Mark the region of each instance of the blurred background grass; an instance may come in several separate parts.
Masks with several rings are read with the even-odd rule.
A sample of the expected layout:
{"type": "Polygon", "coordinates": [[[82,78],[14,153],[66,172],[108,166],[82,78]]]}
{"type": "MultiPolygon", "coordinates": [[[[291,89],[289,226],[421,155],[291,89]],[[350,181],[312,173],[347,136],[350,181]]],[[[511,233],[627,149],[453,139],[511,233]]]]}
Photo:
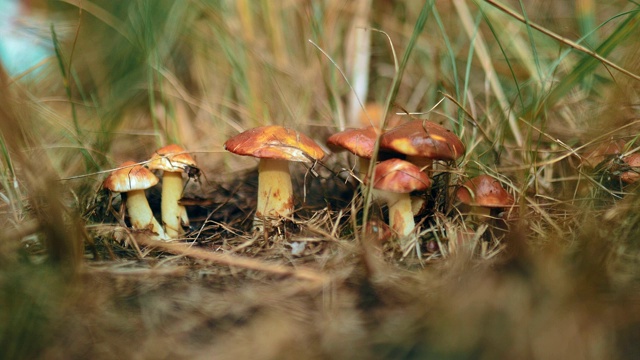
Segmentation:
{"type": "Polygon", "coordinates": [[[638,81],[569,46],[567,41],[573,41],[638,75],[638,4],[623,0],[597,1],[504,0],[500,3],[524,17],[524,24],[485,1],[447,1],[335,0],[313,1],[171,1],[3,0],[2,55],[0,141],[2,236],[0,243],[0,336],[5,358],[112,357],[120,351],[130,356],[155,357],[164,351],[177,357],[203,357],[214,349],[223,357],[310,357],[563,358],[635,358],[640,327],[638,320],[640,253],[636,196],[598,192],[588,187],[600,180],[583,171],[574,153],[612,138],[634,140],[638,130],[638,81]],[[366,308],[355,289],[364,282],[356,264],[346,263],[329,289],[289,293],[282,282],[265,289],[254,282],[232,282],[228,288],[218,288],[211,276],[199,281],[184,274],[115,278],[75,271],[83,262],[83,248],[93,240],[81,215],[91,204],[104,171],[128,159],[144,160],[159,146],[177,141],[193,151],[208,180],[224,183],[256,165],[253,160],[226,155],[221,146],[228,137],[256,125],[279,124],[299,129],[321,142],[331,132],[356,124],[354,91],[341,75],[344,71],[363,102],[388,103],[391,112],[409,111],[445,125],[463,138],[468,150],[460,165],[460,178],[486,172],[504,175],[511,190],[520,194],[521,230],[510,237],[517,255],[505,255],[498,263],[459,256],[409,275],[396,268],[373,284],[375,305],[366,308]],[[26,36],[27,47],[19,50],[6,44],[14,36],[26,36]],[[533,23],[568,40],[564,43],[531,27],[533,23]],[[156,337],[165,332],[170,340],[160,346],[156,337]],[[134,337],[142,346],[121,343],[134,337]],[[228,299],[237,299],[243,306],[229,306],[228,299]],[[242,336],[256,338],[247,348],[242,336]]]}

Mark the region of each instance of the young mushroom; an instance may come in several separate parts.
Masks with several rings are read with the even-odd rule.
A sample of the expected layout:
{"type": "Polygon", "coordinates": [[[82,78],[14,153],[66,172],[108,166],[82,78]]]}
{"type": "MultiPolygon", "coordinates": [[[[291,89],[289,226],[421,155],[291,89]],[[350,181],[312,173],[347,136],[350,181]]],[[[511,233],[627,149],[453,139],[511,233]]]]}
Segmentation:
{"type": "Polygon", "coordinates": [[[368,171],[375,144],[379,131],[371,125],[369,127],[357,129],[351,128],[331,135],[326,141],[330,148],[338,151],[342,149],[349,151],[358,157],[359,166],[358,171],[361,180],[365,178],[368,171]]]}
{"type": "Polygon", "coordinates": [[[183,182],[182,173],[192,174],[194,170],[198,171],[197,164],[191,155],[187,153],[185,149],[178,145],[173,144],[161,148],[156,151],[147,163],[147,167],[152,170],[163,170],[161,209],[162,220],[166,234],[171,238],[179,237],[183,232],[183,226],[189,226],[189,219],[185,207],[179,204],[183,191],[183,182]]]}
{"type": "Polygon", "coordinates": [[[157,222],[149,205],[145,194],[145,190],[157,184],[159,179],[148,169],[131,161],[127,161],[121,165],[119,169],[112,172],[104,181],[102,187],[113,192],[126,193],[126,206],[133,229],[148,229],[155,233],[159,239],[168,239],[161,225],[157,222]]]}
{"type": "Polygon", "coordinates": [[[514,198],[502,186],[498,180],[488,175],[481,175],[471,179],[466,182],[457,190],[456,195],[459,201],[471,207],[470,215],[478,217],[482,222],[490,217],[492,209],[503,209],[514,205],[514,198]]]}
{"type": "Polygon", "coordinates": [[[278,126],[264,126],[251,129],[237,135],[226,141],[224,145],[225,149],[235,154],[259,158],[258,195],[255,226],[261,218],[290,218],[294,211],[294,202],[292,184],[289,169],[289,162],[302,162],[310,165],[325,156],[322,148],[311,139],[295,130],[278,126]]]}
{"type": "Polygon", "coordinates": [[[379,163],[376,167],[373,176],[373,188],[379,190],[377,196],[385,201],[389,208],[389,226],[402,238],[406,238],[414,230],[415,224],[412,211],[410,193],[413,191],[421,191],[425,190],[431,186],[431,181],[427,175],[417,166],[409,162],[399,159],[391,159],[379,163]]]}

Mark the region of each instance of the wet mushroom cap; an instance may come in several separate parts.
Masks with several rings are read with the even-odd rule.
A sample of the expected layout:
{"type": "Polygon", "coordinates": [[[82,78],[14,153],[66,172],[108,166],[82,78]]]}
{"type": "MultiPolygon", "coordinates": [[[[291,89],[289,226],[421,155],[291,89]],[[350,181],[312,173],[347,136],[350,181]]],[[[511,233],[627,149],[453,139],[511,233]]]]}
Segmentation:
{"type": "Polygon", "coordinates": [[[287,160],[289,161],[311,163],[324,157],[324,152],[320,146],[307,136],[295,130],[278,126],[264,126],[251,129],[241,133],[227,140],[224,145],[225,149],[235,154],[245,156],[251,156],[259,158],[287,160]]]}
{"type": "Polygon", "coordinates": [[[391,150],[406,155],[420,157],[424,157],[436,160],[444,160],[448,161],[455,160],[462,156],[465,151],[465,146],[455,134],[438,124],[425,120],[414,120],[400,125],[387,131],[381,138],[380,143],[381,148],[391,150]]]}
{"type": "Polygon", "coordinates": [[[357,129],[358,128],[350,128],[332,135],[327,139],[327,143],[333,151],[338,151],[344,149],[359,157],[370,159],[372,156],[373,151],[378,132],[373,126],[369,126],[369,127],[357,129]]]}
{"type": "Polygon", "coordinates": [[[624,182],[628,184],[635,183],[640,177],[640,153],[635,153],[624,157],[623,161],[625,162],[627,166],[632,168],[631,170],[624,172],[620,175],[620,179],[624,182]]]}
{"type": "Polygon", "coordinates": [[[467,181],[457,190],[456,195],[461,202],[468,205],[492,208],[499,208],[511,206],[514,204],[514,199],[502,186],[498,180],[488,175],[481,175],[467,181]]]}
{"type": "Polygon", "coordinates": [[[185,149],[180,146],[175,144],[172,144],[161,148],[156,151],[149,161],[147,165],[150,169],[155,169],[170,172],[188,172],[188,168],[197,168],[196,162],[190,154],[185,149]]]}
{"type": "Polygon", "coordinates": [[[127,161],[120,166],[121,168],[111,173],[103,182],[103,188],[107,189],[114,192],[127,192],[135,190],[145,190],[157,184],[159,180],[150,170],[132,161],[127,161]]]}
{"type": "Polygon", "coordinates": [[[379,193],[377,196],[385,201],[389,209],[389,225],[403,240],[415,230],[415,223],[412,210],[411,197],[409,193],[413,191],[425,190],[431,186],[431,181],[427,175],[417,166],[407,161],[399,159],[391,159],[378,163],[375,169],[373,176],[373,186],[379,193]]]}
{"type": "Polygon", "coordinates": [[[425,190],[431,186],[431,179],[417,166],[404,160],[398,159],[391,159],[379,163],[375,169],[373,186],[375,189],[398,193],[407,193],[415,191],[425,190]]]}

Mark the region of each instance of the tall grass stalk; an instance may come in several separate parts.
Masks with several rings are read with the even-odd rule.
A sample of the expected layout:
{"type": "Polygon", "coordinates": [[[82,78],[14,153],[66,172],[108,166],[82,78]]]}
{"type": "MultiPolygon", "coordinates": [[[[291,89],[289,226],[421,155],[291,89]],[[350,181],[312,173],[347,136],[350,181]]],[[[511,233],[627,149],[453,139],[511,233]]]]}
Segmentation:
{"type": "Polygon", "coordinates": [[[486,78],[490,85],[492,90],[495,95],[504,117],[508,119],[509,127],[518,147],[523,146],[523,137],[520,130],[515,116],[510,109],[510,104],[506,97],[505,92],[497,76],[483,37],[474,26],[471,14],[469,8],[464,0],[452,0],[469,39],[473,39],[473,45],[476,54],[484,70],[486,78]]]}

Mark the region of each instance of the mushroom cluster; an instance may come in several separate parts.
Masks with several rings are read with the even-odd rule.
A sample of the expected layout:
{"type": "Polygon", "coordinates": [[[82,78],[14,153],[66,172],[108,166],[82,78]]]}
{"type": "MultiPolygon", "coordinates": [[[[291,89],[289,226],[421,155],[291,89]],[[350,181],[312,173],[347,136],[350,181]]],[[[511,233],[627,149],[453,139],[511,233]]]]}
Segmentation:
{"type": "MultiPolygon", "coordinates": [[[[465,146],[455,134],[439,124],[425,120],[411,120],[386,130],[373,126],[356,129],[347,129],[332,135],[327,140],[327,145],[334,151],[348,150],[358,158],[358,175],[362,183],[374,190],[374,199],[388,207],[388,221],[390,230],[404,245],[416,234],[417,199],[423,201],[429,197],[428,192],[434,182],[432,178],[441,172],[442,167],[434,167],[435,162],[451,165],[465,154],[465,146]]],[[[148,229],[161,240],[180,238],[190,221],[186,210],[180,203],[184,186],[184,175],[191,177],[200,174],[196,162],[184,148],[174,144],[158,149],[144,165],[127,162],[105,180],[103,186],[114,192],[126,193],[126,203],[132,226],[137,229],[148,229]],[[161,208],[162,220],[161,224],[155,219],[146,199],[144,190],[156,185],[160,181],[151,170],[158,171],[162,178],[161,208]]],[[[287,219],[292,219],[295,213],[295,202],[289,166],[291,162],[303,163],[311,167],[325,156],[323,149],[309,137],[296,130],[280,126],[261,126],[239,133],[223,143],[226,150],[237,155],[253,157],[259,159],[257,205],[254,220],[254,230],[265,224],[276,225],[287,219]]],[[[511,207],[514,202],[513,197],[501,187],[498,181],[488,176],[479,176],[460,186],[456,193],[458,200],[471,206],[475,215],[492,211],[487,209],[511,207]]],[[[623,181],[631,181],[634,175],[626,175],[623,181]]]]}
{"type": "Polygon", "coordinates": [[[359,166],[358,175],[368,183],[371,181],[375,199],[385,202],[389,208],[389,223],[391,228],[403,241],[411,236],[415,227],[414,215],[418,214],[426,195],[426,190],[430,188],[432,183],[431,177],[435,172],[432,165],[434,161],[453,162],[465,154],[465,146],[456,135],[439,124],[425,120],[412,120],[393,127],[385,131],[373,126],[357,129],[347,129],[332,135],[326,141],[331,149],[345,149],[358,157],[359,166]],[[376,142],[380,146],[374,173],[367,177],[376,142]],[[412,198],[412,193],[423,194],[412,198]]]}
{"type": "Polygon", "coordinates": [[[179,204],[183,191],[183,181],[182,174],[187,174],[190,178],[199,176],[199,170],[194,159],[185,149],[178,145],[173,144],[158,149],[143,166],[130,160],[124,163],[104,180],[102,187],[113,192],[126,194],[125,201],[131,224],[134,229],[143,230],[148,228],[158,239],[167,240],[175,239],[184,234],[184,228],[190,224],[185,207],[179,204]],[[156,220],[146,198],[145,191],[159,183],[159,179],[153,174],[152,170],[158,170],[163,171],[162,180],[162,192],[161,205],[162,225],[156,220]]]}

